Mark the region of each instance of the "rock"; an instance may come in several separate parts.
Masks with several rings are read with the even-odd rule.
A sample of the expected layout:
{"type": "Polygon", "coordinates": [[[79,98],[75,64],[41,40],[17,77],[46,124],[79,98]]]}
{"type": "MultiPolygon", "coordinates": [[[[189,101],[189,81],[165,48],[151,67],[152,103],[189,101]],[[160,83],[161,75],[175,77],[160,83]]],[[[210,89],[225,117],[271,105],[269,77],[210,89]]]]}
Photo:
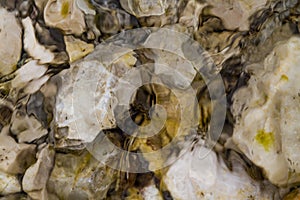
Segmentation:
{"type": "Polygon", "coordinates": [[[19,182],[19,181],[16,176],[10,175],[1,171],[0,172],[0,195],[6,195],[21,192],[21,186],[19,182]]]}
{"type": "Polygon", "coordinates": [[[99,199],[104,199],[109,189],[111,184],[115,181],[116,172],[108,168],[100,163],[96,160],[87,152],[83,152],[83,153],[79,155],[69,154],[56,154],[55,165],[50,177],[47,187],[50,194],[57,199],[92,199],[90,200],[99,199]]]}
{"type": "Polygon", "coordinates": [[[45,22],[48,26],[55,27],[56,27],[62,30],[67,34],[72,34],[79,35],[83,33],[85,31],[86,27],[84,19],[84,15],[81,10],[77,7],[76,1],[68,0],[49,0],[46,5],[44,9],[44,16],[45,22]]]}
{"type": "Polygon", "coordinates": [[[12,73],[16,68],[17,63],[20,58],[21,51],[22,47],[22,30],[19,24],[18,23],[14,13],[6,11],[6,9],[2,8],[0,8],[0,38],[1,42],[0,47],[0,77],[12,73]]]}
{"type": "Polygon", "coordinates": [[[66,45],[66,49],[69,55],[69,58],[71,63],[85,56],[90,53],[94,50],[94,46],[93,44],[89,44],[85,42],[75,38],[72,36],[65,36],[64,39],[66,45]]]}
{"type": "Polygon", "coordinates": [[[41,200],[45,200],[49,199],[47,195],[47,191],[46,186],[49,176],[54,164],[54,157],[55,153],[53,149],[48,145],[42,149],[39,153],[37,158],[37,162],[28,168],[25,173],[22,182],[23,190],[33,199],[41,200]]]}
{"type": "Polygon", "coordinates": [[[300,99],[299,94],[300,88],[298,82],[300,78],[300,71],[299,66],[300,60],[298,55],[300,52],[300,39],[297,37],[292,37],[287,41],[283,42],[274,49],[265,59],[263,63],[254,63],[246,68],[248,72],[252,74],[247,86],[240,89],[234,94],[233,101],[232,111],[237,121],[234,128],[233,140],[247,157],[263,169],[267,178],[274,184],[282,186],[299,182],[300,178],[299,174],[300,170],[300,157],[297,152],[300,150],[300,143],[298,134],[300,130],[299,119],[300,121],[300,99]]]}
{"type": "Polygon", "coordinates": [[[24,172],[28,166],[30,166],[35,160],[34,153],[35,155],[35,145],[23,144],[17,144],[13,138],[9,136],[5,135],[0,135],[0,170],[1,170],[7,173],[14,174],[19,174],[24,172]]]}

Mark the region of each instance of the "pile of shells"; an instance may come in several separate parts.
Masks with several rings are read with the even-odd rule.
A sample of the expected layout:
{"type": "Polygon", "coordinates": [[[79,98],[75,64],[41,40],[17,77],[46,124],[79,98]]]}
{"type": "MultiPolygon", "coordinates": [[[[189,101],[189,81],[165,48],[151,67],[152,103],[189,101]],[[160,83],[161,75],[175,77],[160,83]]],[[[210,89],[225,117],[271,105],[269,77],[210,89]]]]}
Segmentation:
{"type": "Polygon", "coordinates": [[[276,199],[295,200],[300,198],[300,157],[297,152],[300,148],[300,86],[297,82],[300,78],[300,16],[300,3],[296,0],[277,1],[273,0],[228,0],[222,1],[210,0],[36,0],[0,0],[0,190],[0,199],[35,199],[39,200],[82,199],[187,199],[276,199]],[[215,121],[215,110],[224,114],[224,121],[215,121]],[[216,133],[219,126],[220,134],[216,133]]]}

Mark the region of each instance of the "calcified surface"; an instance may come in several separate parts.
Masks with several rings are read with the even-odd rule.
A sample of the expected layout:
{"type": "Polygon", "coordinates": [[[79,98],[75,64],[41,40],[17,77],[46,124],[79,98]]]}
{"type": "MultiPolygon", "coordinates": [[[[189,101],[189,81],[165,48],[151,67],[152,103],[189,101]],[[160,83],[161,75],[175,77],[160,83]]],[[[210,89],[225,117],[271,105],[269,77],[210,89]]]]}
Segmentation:
{"type": "Polygon", "coordinates": [[[164,199],[276,199],[295,200],[300,198],[299,184],[300,180],[300,127],[299,123],[300,109],[300,39],[299,35],[300,3],[295,0],[218,0],[12,0],[0,0],[0,199],[76,200],[87,199],[145,199],[149,200],[164,199]],[[181,40],[171,35],[165,35],[158,27],[175,31],[195,40],[202,48],[195,59],[203,70],[221,74],[225,86],[227,115],[220,137],[215,138],[210,134],[212,113],[219,103],[218,98],[211,97],[203,79],[195,66],[186,59],[194,56],[188,50],[193,44],[181,40]],[[121,166],[139,169],[125,152],[120,158],[111,146],[97,145],[101,138],[102,132],[115,146],[128,152],[138,152],[143,173],[130,173],[117,169],[121,166]],[[119,106],[127,98],[131,81],[148,83],[137,88],[130,98],[129,115],[123,115],[119,106]],[[158,133],[144,138],[135,138],[135,132],[128,128],[128,119],[149,130],[142,129],[143,133],[150,132],[158,133]],[[149,154],[171,143],[175,137],[179,145],[167,153],[149,154]],[[126,73],[144,66],[144,68],[128,78],[128,82],[122,80],[126,73]],[[134,31],[127,35],[125,31],[139,28],[155,28],[147,31],[134,31]],[[164,50],[172,47],[185,56],[180,56],[164,50]],[[182,155],[168,166],[163,165],[177,155],[182,155]],[[150,108],[155,104],[161,105],[165,112],[160,107],[150,108]],[[181,154],[181,146],[188,150],[181,154]],[[166,87],[171,81],[175,87],[166,87]],[[189,85],[195,93],[188,92],[189,85]],[[119,162],[110,162],[117,157],[119,162]],[[179,108],[186,106],[184,112],[179,108]],[[112,37],[119,34],[123,37],[112,37]]]}

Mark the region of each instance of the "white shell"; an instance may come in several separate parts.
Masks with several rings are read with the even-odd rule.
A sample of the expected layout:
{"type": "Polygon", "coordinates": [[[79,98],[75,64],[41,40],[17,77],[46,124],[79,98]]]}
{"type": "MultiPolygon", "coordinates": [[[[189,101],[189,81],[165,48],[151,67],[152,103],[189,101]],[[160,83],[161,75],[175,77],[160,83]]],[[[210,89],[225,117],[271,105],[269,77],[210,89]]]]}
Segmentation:
{"type": "Polygon", "coordinates": [[[10,130],[13,134],[17,136],[18,140],[18,142],[22,143],[25,142],[31,142],[35,140],[40,138],[48,133],[48,131],[42,127],[41,123],[37,120],[34,116],[22,115],[17,114],[15,111],[12,117],[10,130]]]}
{"type": "Polygon", "coordinates": [[[61,154],[57,153],[55,159],[55,164],[47,184],[47,189],[49,193],[49,199],[92,199],[90,200],[104,199],[108,190],[109,190],[111,184],[115,181],[116,173],[100,163],[93,158],[90,154],[84,153],[79,156],[72,154],[61,154]]]}
{"type": "Polygon", "coordinates": [[[76,0],[76,3],[78,7],[79,8],[83,11],[81,12],[84,12],[84,14],[88,15],[88,14],[92,15],[96,15],[96,11],[90,8],[89,2],[85,0],[76,0]]]}
{"type": "Polygon", "coordinates": [[[17,63],[20,58],[21,51],[22,47],[22,42],[21,38],[22,30],[15,17],[14,13],[7,12],[5,8],[0,8],[0,42],[1,40],[0,47],[0,76],[2,76],[10,73],[14,71],[16,68],[17,63]]]}
{"type": "Polygon", "coordinates": [[[28,53],[31,57],[39,61],[40,64],[49,63],[51,63],[54,59],[54,55],[51,51],[47,49],[38,42],[35,35],[35,31],[31,20],[30,17],[28,17],[24,19],[23,18],[22,22],[24,29],[24,48],[28,53]]]}
{"type": "Polygon", "coordinates": [[[234,131],[233,139],[241,150],[257,165],[263,168],[267,176],[272,183],[279,185],[291,184],[300,181],[300,158],[299,154],[300,148],[299,134],[300,130],[300,87],[299,83],[300,77],[300,69],[299,65],[300,61],[300,38],[294,37],[286,42],[278,46],[268,56],[262,64],[257,64],[247,67],[253,74],[248,83],[248,87],[242,88],[234,95],[234,102],[232,111],[237,120],[234,131]]]}
{"type": "Polygon", "coordinates": [[[272,193],[268,191],[260,191],[260,184],[251,179],[244,170],[242,166],[237,163],[234,167],[233,171],[229,170],[221,159],[217,159],[216,153],[198,145],[192,152],[188,152],[175,162],[169,169],[164,178],[164,182],[169,190],[174,199],[183,200],[197,199],[212,200],[244,199],[248,199],[251,196],[257,199],[271,199],[272,193]],[[199,156],[201,155],[206,155],[205,157],[199,156]]]}
{"type": "Polygon", "coordinates": [[[38,161],[33,165],[28,168],[25,173],[22,182],[23,190],[33,199],[38,199],[45,200],[49,199],[47,195],[46,184],[48,180],[51,171],[54,164],[54,149],[51,150],[49,146],[46,146],[46,147],[42,149],[38,156],[38,161]]]}
{"type": "Polygon", "coordinates": [[[208,3],[213,8],[210,10],[210,14],[214,15],[222,19],[223,24],[225,28],[230,30],[237,29],[237,27],[240,31],[244,31],[249,29],[249,23],[248,18],[253,14],[260,9],[264,8],[264,7],[267,2],[267,0],[248,0],[250,1],[242,0],[228,0],[222,1],[222,3],[221,4],[219,0],[212,0],[208,1],[208,3]]]}
{"type": "Polygon", "coordinates": [[[40,89],[41,86],[46,83],[46,82],[50,77],[49,75],[45,75],[47,68],[45,65],[40,65],[37,60],[31,60],[15,72],[15,78],[11,81],[11,85],[13,89],[17,90],[24,89],[24,93],[31,94],[35,92],[40,89]]]}
{"type": "Polygon", "coordinates": [[[94,50],[94,45],[92,44],[85,43],[85,42],[75,38],[76,37],[70,36],[65,36],[64,39],[66,45],[66,49],[68,53],[70,61],[71,62],[73,62],[85,56],[90,53],[94,50]]]}
{"type": "Polygon", "coordinates": [[[56,27],[61,29],[67,34],[74,34],[78,35],[82,34],[85,30],[86,27],[84,19],[84,15],[81,10],[77,7],[76,2],[77,1],[69,0],[49,0],[46,5],[44,11],[44,15],[45,23],[49,26],[56,27]]]}
{"type": "Polygon", "coordinates": [[[26,164],[26,163],[30,163],[33,162],[34,155],[35,149],[35,145],[24,144],[20,144],[16,143],[14,139],[11,137],[7,135],[0,135],[0,147],[1,145],[0,152],[0,170],[1,170],[8,173],[13,174],[23,173],[26,169],[24,168],[26,164]]]}
{"type": "Polygon", "coordinates": [[[156,187],[154,183],[152,183],[152,184],[144,188],[143,187],[142,193],[144,200],[163,200],[162,196],[161,196],[160,192],[157,187],[156,187]]]}
{"type": "Polygon", "coordinates": [[[58,75],[62,82],[62,84],[58,91],[56,102],[56,107],[55,120],[59,128],[60,127],[68,127],[68,139],[75,139],[80,140],[83,142],[92,142],[98,134],[100,130],[112,128],[116,126],[112,110],[115,97],[112,93],[119,77],[121,77],[124,73],[130,69],[130,63],[135,61],[132,54],[125,55],[130,50],[112,46],[110,50],[103,52],[101,45],[98,45],[94,52],[79,62],[76,62],[72,64],[70,69],[63,71],[58,75]],[[126,58],[121,60],[113,65],[116,65],[110,68],[104,60],[113,60],[124,53],[126,58]]]}
{"type": "Polygon", "coordinates": [[[120,0],[121,6],[128,12],[133,15],[137,17],[142,17],[151,16],[160,15],[164,14],[166,9],[168,5],[166,0],[151,0],[153,1],[145,0],[120,0]]]}
{"type": "Polygon", "coordinates": [[[16,176],[10,175],[5,173],[1,171],[0,172],[0,195],[4,195],[11,194],[19,192],[21,192],[21,185],[20,185],[18,180],[16,176]]]}

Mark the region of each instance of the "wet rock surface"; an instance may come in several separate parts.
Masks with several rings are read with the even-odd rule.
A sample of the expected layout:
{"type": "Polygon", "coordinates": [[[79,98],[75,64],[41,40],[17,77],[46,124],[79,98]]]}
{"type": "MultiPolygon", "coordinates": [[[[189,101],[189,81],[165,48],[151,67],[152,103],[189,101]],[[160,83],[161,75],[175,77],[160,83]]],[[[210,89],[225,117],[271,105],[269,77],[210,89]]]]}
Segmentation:
{"type": "Polygon", "coordinates": [[[144,0],[2,0],[0,6],[0,199],[96,199],[277,199],[299,199],[299,142],[300,90],[298,82],[300,78],[300,48],[299,25],[300,3],[295,0],[278,1],[238,0],[231,1],[157,0],[150,1],[144,0]],[[223,107],[227,115],[221,120],[223,107]],[[221,127],[219,135],[217,127],[221,127]]]}

